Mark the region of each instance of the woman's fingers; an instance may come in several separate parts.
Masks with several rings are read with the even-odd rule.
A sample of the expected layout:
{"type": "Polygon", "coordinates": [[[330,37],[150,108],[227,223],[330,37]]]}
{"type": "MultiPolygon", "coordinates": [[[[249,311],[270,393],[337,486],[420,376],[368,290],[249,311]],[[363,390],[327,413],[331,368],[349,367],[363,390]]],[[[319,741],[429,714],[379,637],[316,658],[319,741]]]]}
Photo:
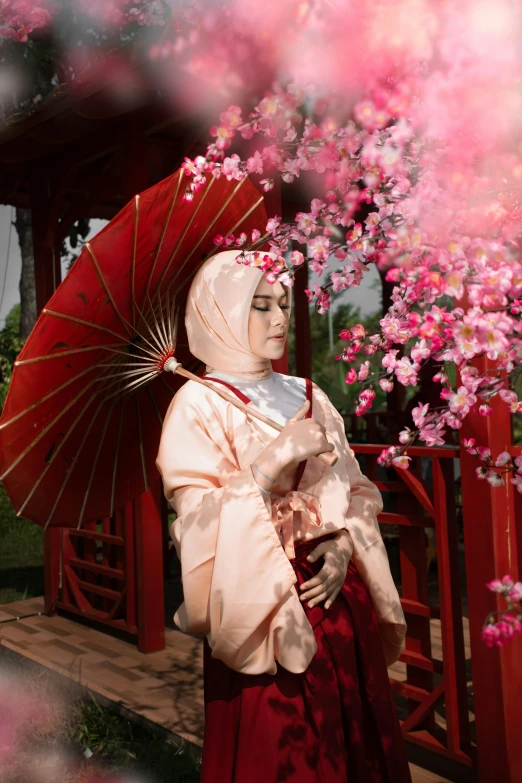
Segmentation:
{"type": "Polygon", "coordinates": [[[328,595],[327,591],[322,591],[317,597],[307,603],[310,609],[318,603],[326,599],[328,595]]]}
{"type": "Polygon", "coordinates": [[[326,600],[324,609],[329,609],[338,595],[341,589],[342,585],[340,584],[332,590],[329,596],[327,602],[326,600]]]}
{"type": "Polygon", "coordinates": [[[300,590],[303,591],[315,587],[323,582],[327,575],[325,572],[323,567],[313,578],[305,582],[300,585],[300,590]]]}
{"type": "Polygon", "coordinates": [[[300,585],[300,590],[301,592],[310,590],[319,586],[323,583],[330,577],[336,577],[331,571],[325,564],[314,577],[300,585]]]}
{"type": "Polygon", "coordinates": [[[330,585],[321,593],[310,601],[308,603],[309,608],[311,608],[320,602],[327,599],[331,602],[333,600],[332,595],[335,598],[340,589],[341,585],[337,580],[330,585]]]}
{"type": "Polygon", "coordinates": [[[313,598],[318,595],[324,590],[328,588],[336,579],[335,575],[329,574],[331,575],[326,575],[315,585],[311,585],[312,580],[308,584],[312,586],[300,595],[301,600],[308,600],[309,598],[313,598]]]}

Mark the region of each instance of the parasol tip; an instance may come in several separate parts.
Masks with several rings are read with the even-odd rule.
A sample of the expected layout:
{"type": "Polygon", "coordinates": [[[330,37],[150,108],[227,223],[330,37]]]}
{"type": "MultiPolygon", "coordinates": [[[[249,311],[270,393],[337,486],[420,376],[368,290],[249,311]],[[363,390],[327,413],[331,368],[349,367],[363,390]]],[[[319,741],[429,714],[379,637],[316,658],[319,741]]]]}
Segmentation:
{"type": "Polygon", "coordinates": [[[176,372],[177,368],[181,366],[181,364],[180,363],[176,361],[174,357],[170,357],[170,358],[166,360],[163,366],[163,370],[165,371],[176,372]]]}

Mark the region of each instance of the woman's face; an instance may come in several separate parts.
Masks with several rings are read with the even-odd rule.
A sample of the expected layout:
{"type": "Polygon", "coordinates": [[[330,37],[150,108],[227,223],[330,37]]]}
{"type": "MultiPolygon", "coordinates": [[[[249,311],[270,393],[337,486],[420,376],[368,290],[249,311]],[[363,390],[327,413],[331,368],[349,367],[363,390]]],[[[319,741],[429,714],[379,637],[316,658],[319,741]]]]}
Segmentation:
{"type": "Polygon", "coordinates": [[[289,325],[290,313],[290,305],[288,293],[288,289],[279,282],[275,282],[272,286],[263,275],[254,294],[250,308],[248,337],[251,351],[258,357],[269,359],[279,359],[283,354],[289,325]]]}

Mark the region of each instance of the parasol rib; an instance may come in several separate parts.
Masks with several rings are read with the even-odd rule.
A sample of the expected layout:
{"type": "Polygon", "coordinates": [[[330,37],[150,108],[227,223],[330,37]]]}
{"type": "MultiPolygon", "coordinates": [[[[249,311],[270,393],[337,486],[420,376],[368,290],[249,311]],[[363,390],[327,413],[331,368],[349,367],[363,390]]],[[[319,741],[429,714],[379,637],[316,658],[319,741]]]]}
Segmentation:
{"type": "Polygon", "coordinates": [[[99,404],[94,414],[90,420],[82,439],[76,452],[68,472],[65,477],[45,525],[44,530],[48,528],[63,493],[84,446],[88,436],[101,409],[104,401],[102,400],[99,404]]]}
{"type": "MultiPolygon", "coordinates": [[[[226,232],[229,235],[234,233],[241,225],[264,201],[262,195],[257,202],[237,221],[233,227],[226,232]]],[[[198,265],[179,285],[180,290],[197,272],[200,265],[198,265]]],[[[205,261],[216,253],[221,252],[222,248],[217,246],[206,258],[205,261]]],[[[170,285],[166,289],[168,294],[168,292],[170,285]]],[[[238,248],[238,252],[240,252],[240,248],[238,248]]]]}
{"type": "MultiPolygon", "coordinates": [[[[136,330],[136,334],[145,342],[149,345],[154,353],[153,353],[137,343],[133,343],[137,350],[141,350],[147,353],[155,358],[158,356],[157,352],[157,348],[146,338],[144,334],[136,330]]],[[[141,317],[147,326],[149,332],[152,336],[160,350],[162,351],[166,348],[161,343],[151,328],[137,304],[136,303],[136,308],[140,314],[141,317]]]]}
{"type": "Polygon", "coordinates": [[[112,330],[97,324],[62,313],[61,313],[44,308],[42,312],[47,315],[51,315],[57,317],[92,328],[111,334],[124,342],[128,342],[128,336],[120,335],[112,330]]]}
{"type": "Polygon", "coordinates": [[[43,403],[57,394],[71,384],[80,379],[89,372],[90,372],[97,367],[102,365],[92,365],[50,392],[23,410],[18,413],[10,419],[0,424],[0,429],[2,429],[13,423],[29,412],[33,410],[43,403]]]}
{"type": "MultiPolygon", "coordinates": [[[[264,198],[262,195],[253,206],[249,208],[245,214],[241,218],[232,228],[227,231],[229,235],[234,233],[241,225],[259,206],[263,204],[264,198]]],[[[213,252],[218,252],[219,248],[215,248],[217,249],[213,252]]]]}
{"type": "Polygon", "coordinates": [[[91,245],[88,241],[85,245],[99,278],[112,305],[115,312],[130,337],[133,329],[129,330],[129,323],[120,312],[115,302],[112,294],[101,271],[93,250],[91,245]]]}
{"type": "Polygon", "coordinates": [[[148,393],[151,398],[152,403],[157,415],[160,426],[162,428],[164,419],[160,411],[155,398],[151,389],[151,385],[150,384],[145,387],[148,393]]]}
{"type": "Polygon", "coordinates": [[[78,393],[58,414],[36,437],[24,450],[2,475],[0,476],[0,480],[4,480],[6,476],[10,473],[29,452],[45,435],[54,425],[96,381],[94,379],[78,393]]]}
{"type": "Polygon", "coordinates": [[[174,346],[177,330],[177,313],[175,305],[175,297],[174,295],[171,308],[169,308],[169,294],[167,290],[167,325],[168,331],[169,343],[174,346]],[[173,326],[173,321],[174,323],[174,329],[173,326]]]}
{"type": "Polygon", "coordinates": [[[151,372],[146,375],[142,378],[132,382],[122,387],[116,391],[109,395],[104,398],[106,400],[110,399],[114,396],[118,394],[123,391],[127,392],[134,388],[135,389],[141,385],[150,381],[152,378],[157,377],[157,372],[151,372]]]}
{"type": "Polygon", "coordinates": [[[87,488],[85,494],[80,513],[77,529],[80,529],[88,500],[97,464],[101,451],[102,446],[105,438],[108,426],[114,407],[115,401],[111,405],[106,418],[103,429],[94,458],[87,488]]]}
{"type": "MultiPolygon", "coordinates": [[[[158,331],[160,331],[163,337],[164,341],[164,346],[167,346],[169,343],[169,338],[167,332],[166,324],[166,320],[164,316],[164,310],[163,303],[160,295],[159,305],[160,303],[159,312],[159,318],[158,331]]],[[[167,298],[166,305],[168,314],[168,296],[167,298]]],[[[153,310],[154,319],[155,315],[153,310]]]]}
{"type": "Polygon", "coordinates": [[[90,351],[97,350],[111,346],[119,345],[121,343],[111,343],[107,345],[103,345],[89,346],[77,349],[73,349],[51,354],[47,354],[37,357],[29,359],[15,361],[15,366],[20,366],[37,363],[41,361],[64,357],[64,356],[73,355],[90,351]]]}
{"type": "Polygon", "coordinates": [[[180,186],[184,173],[182,169],[180,169],[176,187],[163,228],[161,236],[149,274],[142,303],[142,309],[144,306],[146,297],[148,296],[152,279],[163,244],[166,233],[171,217],[175,202],[178,196],[180,186]]]}
{"type": "MultiPolygon", "coordinates": [[[[103,381],[109,378],[124,378],[139,375],[143,377],[144,371],[140,369],[136,369],[134,370],[127,370],[123,372],[119,373],[114,373],[105,375],[96,380],[103,381]]],[[[150,371],[151,374],[158,374],[160,370],[159,367],[153,371],[150,371]]]]}
{"type": "MultiPolygon", "coordinates": [[[[111,367],[115,367],[150,368],[157,366],[160,356],[158,353],[158,360],[154,361],[138,362],[129,362],[125,363],[121,362],[109,363],[104,366],[111,367]]],[[[129,354],[125,354],[127,358],[131,358],[129,354]]],[[[144,358],[142,357],[138,357],[139,359],[144,358]]],[[[106,377],[111,377],[109,376],[103,376],[106,377]]]]}
{"type": "Polygon", "coordinates": [[[110,514],[111,518],[114,513],[115,495],[118,461],[120,445],[123,416],[125,401],[123,401],[120,411],[120,418],[118,428],[114,461],[112,481],[111,491],[110,514]]]}
{"type": "MultiPolygon", "coordinates": [[[[154,320],[156,331],[161,337],[161,331],[160,326],[156,318],[156,314],[151,301],[151,314],[154,320]]],[[[162,345],[161,342],[158,338],[157,340],[158,344],[161,350],[165,348],[167,343],[166,334],[163,334],[165,341],[162,345]]],[[[156,333],[151,328],[149,324],[147,323],[149,330],[150,334],[156,337],[156,333]]],[[[160,304],[160,311],[163,322],[163,316],[162,312],[161,303],[160,304]]]]}
{"type": "Polygon", "coordinates": [[[176,281],[179,275],[189,260],[194,254],[201,243],[213,228],[218,220],[229,205],[231,201],[237,194],[247,180],[246,178],[243,178],[234,189],[231,194],[222,206],[211,222],[192,249],[188,256],[186,256],[181,265],[177,269],[173,277],[170,281],[165,290],[168,291],[176,281]]]}
{"type": "Polygon", "coordinates": [[[46,466],[33,486],[30,492],[16,513],[17,517],[21,515],[24,509],[34,493],[50,468],[54,461],[60,453],[67,440],[91,403],[98,396],[96,391],[90,398],[68,429],[65,435],[51,456],[46,466]]]}
{"type": "MultiPolygon", "coordinates": [[[[163,350],[163,346],[155,332],[152,329],[150,325],[141,311],[136,304],[136,306],[142,319],[149,331],[149,333],[156,343],[160,350],[163,350]]],[[[143,340],[144,340],[154,349],[153,345],[143,334],[139,333],[143,340]]],[[[155,321],[154,307],[151,302],[150,310],[153,315],[155,321]]]]}
{"type": "Polygon", "coordinates": [[[177,253],[197,214],[207,197],[215,181],[215,177],[213,176],[206,188],[197,206],[192,213],[192,214],[170,257],[163,271],[157,284],[156,283],[155,293],[160,290],[166,275],[177,253]]]}

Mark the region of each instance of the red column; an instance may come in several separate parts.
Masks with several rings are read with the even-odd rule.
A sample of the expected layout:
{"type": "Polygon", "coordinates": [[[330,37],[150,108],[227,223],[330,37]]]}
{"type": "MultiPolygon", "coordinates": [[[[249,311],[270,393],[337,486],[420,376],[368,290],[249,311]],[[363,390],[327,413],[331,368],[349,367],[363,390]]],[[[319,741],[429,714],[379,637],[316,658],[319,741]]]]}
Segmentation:
{"type": "Polygon", "coordinates": [[[35,269],[35,278],[37,313],[39,314],[58,286],[61,281],[61,269],[60,254],[56,250],[55,234],[56,230],[56,221],[53,217],[52,202],[52,186],[50,174],[36,164],[31,167],[30,176],[30,203],[32,215],[32,228],[35,269]]]}
{"type": "MultiPolygon", "coordinates": [[[[521,577],[519,556],[522,519],[517,519],[515,513],[514,487],[508,482],[504,488],[492,488],[486,480],[477,480],[475,471],[480,463],[466,452],[461,444],[461,467],[466,566],[473,684],[475,705],[479,783],[522,783],[522,771],[520,729],[522,725],[522,682],[520,672],[522,653],[522,634],[502,648],[489,649],[481,639],[483,622],[490,611],[505,608],[505,602],[485,588],[485,583],[493,578],[509,574],[516,578],[521,577]]],[[[465,418],[461,432],[461,438],[475,437],[477,444],[490,447],[494,459],[501,451],[512,451],[510,415],[505,404],[497,397],[492,400],[493,415],[487,418],[473,413],[465,418]]],[[[476,363],[482,373],[487,367],[487,360],[481,359],[476,363]]]]}
{"type": "Polygon", "coordinates": [[[295,276],[294,295],[293,306],[294,304],[295,342],[295,352],[296,374],[299,377],[312,378],[312,373],[311,336],[309,302],[305,290],[308,286],[308,267],[304,263],[297,271],[295,276]]]}
{"type": "Polygon", "coordinates": [[[138,637],[138,647],[141,652],[153,652],[165,649],[164,611],[163,554],[161,480],[157,479],[148,491],[134,499],[134,521],[136,577],[136,598],[138,637]]]}
{"type": "Polygon", "coordinates": [[[44,534],[44,560],[45,564],[44,575],[44,604],[46,613],[55,613],[54,604],[59,597],[59,593],[61,574],[60,560],[61,556],[61,538],[62,530],[59,528],[47,528],[44,534]]]}
{"type": "MultiPolygon", "coordinates": [[[[32,215],[32,231],[35,272],[36,306],[38,316],[61,281],[61,272],[60,257],[54,251],[54,227],[51,215],[52,209],[51,182],[47,172],[34,163],[30,170],[30,204],[32,215]]],[[[45,611],[50,612],[59,595],[61,546],[61,530],[54,528],[50,528],[44,532],[45,592],[45,611]]]]}

